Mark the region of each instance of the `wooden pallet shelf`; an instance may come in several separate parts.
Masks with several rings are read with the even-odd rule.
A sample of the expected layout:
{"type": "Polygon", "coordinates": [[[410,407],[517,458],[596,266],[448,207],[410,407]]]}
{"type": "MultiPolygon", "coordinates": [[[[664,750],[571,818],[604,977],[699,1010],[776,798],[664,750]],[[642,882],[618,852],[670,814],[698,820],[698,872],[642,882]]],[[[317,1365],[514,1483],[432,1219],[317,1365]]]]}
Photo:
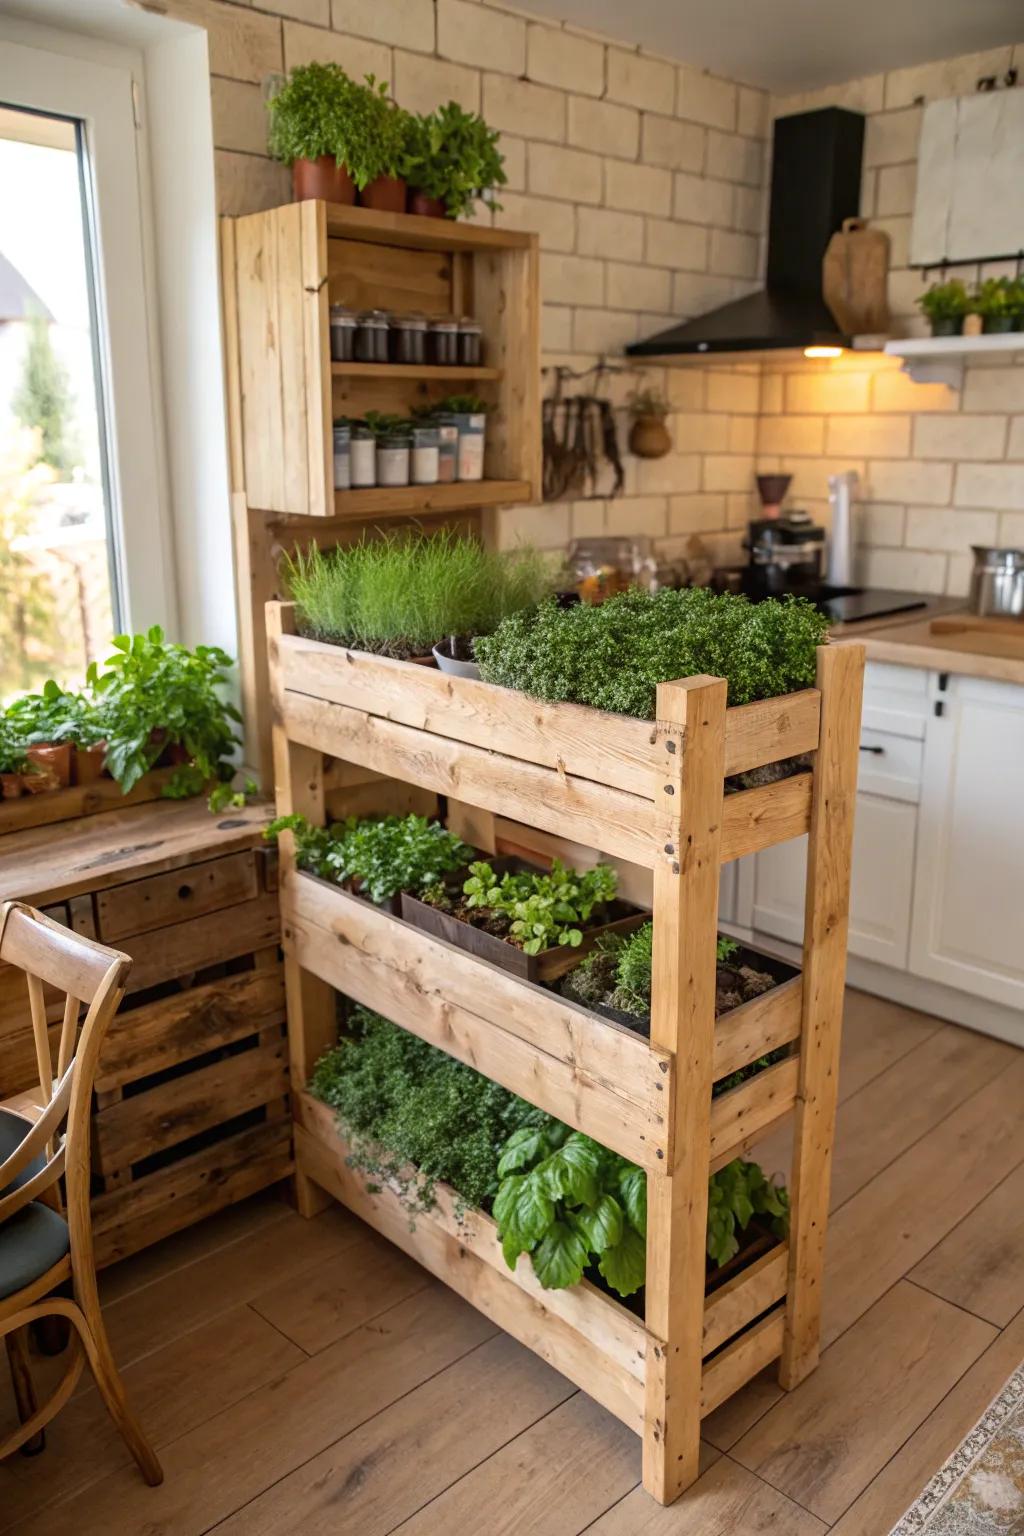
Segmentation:
{"type": "Polygon", "coordinates": [[[14,800],[0,801],[0,835],[54,824],[97,814],[119,810],[161,799],[166,786],[178,770],[171,767],[152,770],[146,774],[126,794],[114,779],[104,777],[85,785],[75,785],[38,795],[25,794],[14,800]]]}
{"type": "Polygon", "coordinates": [[[393,1190],[369,1191],[350,1167],[330,1114],[303,1091],[295,1096],[297,1189],[301,1207],[311,1214],[326,1193],[342,1201],[609,1408],[643,1437],[645,1487],[662,1502],[672,1501],[696,1476],[701,1418],[776,1359],[783,1387],[794,1387],[817,1363],[823,1262],[845,960],[850,857],[864,648],[848,645],[821,648],[815,689],[728,711],[725,682],[702,677],[661,685],[656,722],[642,722],[569,705],[549,705],[488,684],[311,642],[294,634],[290,605],[268,607],[279,810],[324,820],[326,760],[337,759],[447,797],[449,826],[488,852],[519,845],[591,864],[599,853],[619,862],[632,891],[653,896],[654,976],[650,1040],[295,869],[290,847],[282,848],[282,905],[293,1083],[301,1086],[335,1035],[335,991],[371,1008],[644,1167],[648,1177],[646,1321],[585,1283],[566,1292],[543,1292],[525,1260],[508,1272],[489,1217],[473,1211],[459,1219],[449,1194],[413,1227],[393,1190]],[[803,973],[716,1020],[714,1010],[719,869],[723,861],[810,832],[803,973]],[[705,1296],[704,1259],[708,1177],[795,1110],[791,1237],[705,1296]],[[758,789],[726,794],[725,775],[811,752],[813,768],[758,789]],[[716,1097],[714,1083],[784,1045],[785,1057],[716,1097]]]}
{"type": "Polygon", "coordinates": [[[481,480],[423,486],[385,487],[338,491],[334,493],[334,516],[364,520],[369,517],[386,514],[405,515],[452,512],[517,503],[531,499],[531,488],[528,482],[516,480],[481,480]]]}

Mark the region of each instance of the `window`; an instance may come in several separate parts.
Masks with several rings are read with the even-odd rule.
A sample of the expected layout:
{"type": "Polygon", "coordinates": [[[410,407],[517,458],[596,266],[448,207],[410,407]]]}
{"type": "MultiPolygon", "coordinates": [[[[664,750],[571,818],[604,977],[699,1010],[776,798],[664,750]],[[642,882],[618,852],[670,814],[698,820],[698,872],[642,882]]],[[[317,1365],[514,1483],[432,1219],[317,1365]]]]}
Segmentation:
{"type": "Polygon", "coordinates": [[[113,632],[157,622],[173,627],[175,596],[151,317],[147,299],[136,124],[131,70],[7,42],[0,49],[0,443],[0,699],[40,684],[48,675],[70,684],[81,679],[89,659],[106,654],[113,632]]]}

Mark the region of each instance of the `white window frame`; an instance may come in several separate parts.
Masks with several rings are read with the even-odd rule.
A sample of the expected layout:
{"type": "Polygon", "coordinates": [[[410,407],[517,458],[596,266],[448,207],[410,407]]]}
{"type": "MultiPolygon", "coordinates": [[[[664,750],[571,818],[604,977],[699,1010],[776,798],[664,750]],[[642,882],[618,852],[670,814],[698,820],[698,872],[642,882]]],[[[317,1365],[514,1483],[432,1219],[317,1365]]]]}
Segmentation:
{"type": "Polygon", "coordinates": [[[163,424],[156,328],[147,291],[146,245],[133,71],[128,63],[100,62],[13,40],[0,17],[0,102],[80,120],[84,126],[94,241],[94,282],[98,334],[95,338],[103,384],[102,413],[112,518],[112,562],[117,574],[122,623],[129,630],[160,622],[171,634],[177,630],[178,607],[163,424]]]}

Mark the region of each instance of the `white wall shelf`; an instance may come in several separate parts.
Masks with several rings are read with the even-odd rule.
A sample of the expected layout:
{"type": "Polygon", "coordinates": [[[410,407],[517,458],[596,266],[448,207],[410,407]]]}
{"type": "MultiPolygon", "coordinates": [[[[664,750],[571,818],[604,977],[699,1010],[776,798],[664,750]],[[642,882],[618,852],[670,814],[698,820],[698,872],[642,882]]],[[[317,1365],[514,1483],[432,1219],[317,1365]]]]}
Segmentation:
{"type": "Polygon", "coordinates": [[[902,370],[916,383],[943,383],[956,390],[962,387],[964,367],[971,357],[999,355],[1005,357],[1015,353],[1024,354],[1024,330],[1002,334],[898,339],[887,341],[884,348],[886,355],[898,357],[902,362],[902,370]]]}

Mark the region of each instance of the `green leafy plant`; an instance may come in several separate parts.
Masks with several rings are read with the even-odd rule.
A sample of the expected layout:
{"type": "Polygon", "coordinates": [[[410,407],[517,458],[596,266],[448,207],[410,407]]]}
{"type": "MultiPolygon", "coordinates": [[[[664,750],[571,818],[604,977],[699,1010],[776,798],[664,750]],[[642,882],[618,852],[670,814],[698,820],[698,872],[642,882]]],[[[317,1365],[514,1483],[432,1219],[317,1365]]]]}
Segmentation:
{"type": "Polygon", "coordinates": [[[461,394],[455,393],[443,398],[432,409],[434,413],[464,415],[486,414],[492,409],[491,405],[479,396],[471,393],[461,394]]]}
{"type": "Polygon", "coordinates": [[[953,320],[958,319],[968,312],[970,301],[966,287],[960,279],[951,279],[945,282],[935,283],[915,301],[930,322],[953,320]]]}
{"type": "Polygon", "coordinates": [[[411,1212],[427,1210],[435,1203],[434,1186],[440,1180],[450,1185],[468,1206],[485,1207],[498,1189],[498,1157],[512,1132],[547,1123],[547,1116],[490,1080],[376,1014],[357,1007],[348,1023],[352,1033],[318,1061],[310,1087],[315,1096],[336,1110],[339,1126],[350,1145],[350,1163],[371,1181],[391,1184],[411,1212]]]}
{"type": "Polygon", "coordinates": [[[719,963],[727,961],[737,952],[739,946],[736,941],[727,936],[721,935],[717,939],[716,958],[719,963]]]}
{"type": "Polygon", "coordinates": [[[327,856],[335,848],[337,840],[334,834],[337,824],[327,827],[315,827],[301,814],[293,813],[275,818],[264,828],[263,836],[266,841],[275,841],[282,832],[293,833],[296,862],[299,868],[323,878],[330,879],[331,874],[326,862],[327,856]]]}
{"type": "Polygon", "coordinates": [[[718,1265],[724,1264],[738,1252],[740,1244],[737,1234],[746,1228],[755,1215],[767,1217],[774,1235],[783,1238],[789,1234],[789,1193],[783,1186],[768,1179],[758,1164],[737,1159],[727,1165],[709,1180],[709,1200],[707,1242],[707,1255],[718,1265]]]}
{"type": "Polygon", "coordinates": [[[87,672],[88,689],[104,716],[107,745],[106,767],[126,793],[171,746],[180,746],[188,760],[177,786],[180,792],[193,793],[207,781],[232,776],[230,757],[239,740],[231,726],[242,719],[236,707],[221,695],[233,660],[219,648],[199,645],[194,650],[166,641],[160,626],[152,626],[145,634],[116,636],[113,653],[102,669],[94,662],[87,672]]]}
{"type": "Polygon", "coordinates": [[[505,183],[504,159],[497,148],[499,136],[479,115],[467,112],[453,100],[431,113],[412,118],[407,125],[403,173],[410,185],[430,197],[443,200],[448,217],[457,218],[469,212],[477,199],[493,210],[501,210],[494,193],[505,183]]]}
{"type": "Polygon", "coordinates": [[[396,414],[383,413],[373,410],[368,410],[363,419],[363,423],[377,439],[397,431],[409,428],[411,424],[409,418],[396,414]]]}
{"type": "Polygon", "coordinates": [[[377,904],[383,904],[401,891],[420,891],[468,863],[476,851],[453,835],[439,822],[412,814],[405,817],[349,818],[325,828],[314,827],[301,815],[292,814],[274,819],[264,831],[264,837],[273,841],[283,830],[293,832],[298,867],[340,885],[351,884],[377,904]]]}
{"type": "Polygon", "coordinates": [[[258,795],[259,787],[252,778],[246,778],[241,788],[235,788],[233,781],[219,782],[209,795],[207,801],[208,810],[215,815],[229,809],[240,809],[245,807],[250,800],[258,795]]]}
{"type": "Polygon", "coordinates": [[[970,299],[970,310],[987,318],[1000,318],[1018,313],[1020,308],[1020,300],[1017,282],[1006,277],[985,279],[973,292],[970,299]]]}
{"type": "Polygon", "coordinates": [[[20,774],[28,771],[29,767],[26,755],[26,742],[8,716],[0,714],[0,774],[20,774]]]}
{"type": "Polygon", "coordinates": [[[635,588],[597,605],[578,604],[562,609],[552,600],[506,617],[493,634],[476,639],[474,651],[484,679],[546,700],[570,701],[648,719],[654,719],[657,683],[703,673],[727,679],[729,705],[741,704],[814,685],[817,646],[827,641],[829,619],[806,600],[792,597],[752,604],[743,597],[702,588],[650,593],[635,588]]]}
{"type": "Polygon", "coordinates": [[[312,160],[330,154],[339,166],[344,166],[359,190],[378,177],[401,175],[409,117],[390,99],[387,84],[368,74],[363,85],[356,82],[337,64],[313,62],[295,67],[279,90],[268,100],[270,155],[290,166],[298,159],[312,160]]]}
{"type": "Polygon", "coordinates": [[[315,639],[400,658],[424,654],[448,636],[480,635],[496,627],[507,615],[536,602],[551,591],[555,576],[546,558],[529,547],[504,553],[484,549],[478,542],[447,531],[430,537],[384,537],[325,552],[314,546],[284,560],[284,579],[296,603],[299,631],[315,639]]]}
{"type": "Polygon", "coordinates": [[[494,1200],[493,1214],[506,1263],[513,1270],[521,1253],[528,1253],[537,1279],[544,1288],[561,1289],[578,1283],[593,1261],[607,1284],[622,1297],[635,1293],[644,1283],[646,1264],[646,1179],[643,1170],[584,1135],[552,1120],[539,1127],[523,1127],[510,1135],[497,1168],[502,1181],[494,1200]]]}
{"type": "Polygon", "coordinates": [[[476,861],[469,866],[469,876],[463,887],[467,908],[484,908],[508,918],[508,940],[532,955],[556,945],[580,946],[583,929],[597,907],[614,899],[617,881],[616,871],[610,866],[599,864],[589,871],[580,873],[569,870],[555,858],[549,872],[525,870],[504,872],[499,878],[488,861],[476,861]]]}
{"type": "Polygon", "coordinates": [[[631,418],[654,417],[662,421],[669,414],[670,408],[669,402],[659,390],[652,388],[645,388],[631,392],[627,398],[627,407],[631,418]]]}

